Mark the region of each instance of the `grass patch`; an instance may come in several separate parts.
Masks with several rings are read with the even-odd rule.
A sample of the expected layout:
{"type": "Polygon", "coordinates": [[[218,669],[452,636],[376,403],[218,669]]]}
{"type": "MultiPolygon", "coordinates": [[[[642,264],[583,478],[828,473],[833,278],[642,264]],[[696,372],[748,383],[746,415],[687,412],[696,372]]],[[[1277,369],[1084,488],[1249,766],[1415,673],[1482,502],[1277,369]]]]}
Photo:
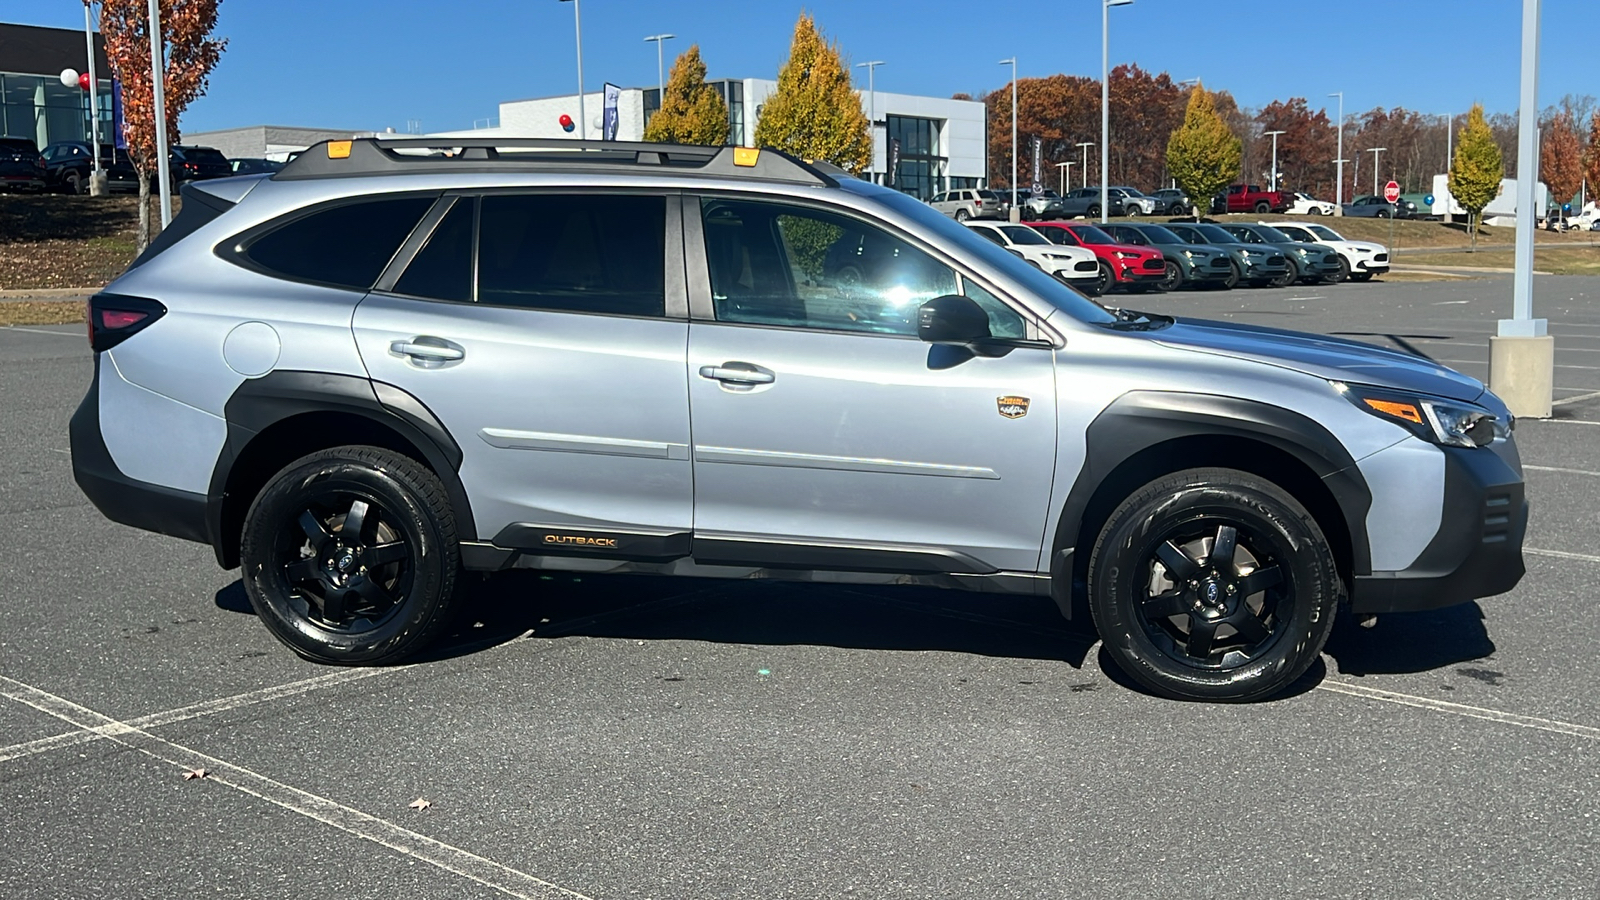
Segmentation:
{"type": "MultiPolygon", "coordinates": [[[[1600,275],[1600,248],[1538,246],[1535,251],[1535,269],[1559,275],[1600,275]]],[[[1513,248],[1494,248],[1472,253],[1407,254],[1394,260],[1398,265],[1413,266],[1509,268],[1514,267],[1515,255],[1513,248]]]]}
{"type": "Polygon", "coordinates": [[[0,326],[33,325],[82,324],[85,320],[85,304],[80,301],[0,301],[0,326]]]}

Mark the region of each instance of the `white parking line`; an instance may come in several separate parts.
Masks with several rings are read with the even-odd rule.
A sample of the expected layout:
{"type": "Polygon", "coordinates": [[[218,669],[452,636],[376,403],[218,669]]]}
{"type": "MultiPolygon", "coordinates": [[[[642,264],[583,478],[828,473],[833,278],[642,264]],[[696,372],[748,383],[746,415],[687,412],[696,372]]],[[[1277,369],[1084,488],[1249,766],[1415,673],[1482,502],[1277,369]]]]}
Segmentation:
{"type": "Polygon", "coordinates": [[[1524,470],[1586,475],[1591,476],[1600,476],[1600,472],[1569,468],[1540,466],[1532,465],[1523,465],[1524,470]]]}
{"type": "Polygon", "coordinates": [[[6,326],[6,331],[71,337],[81,339],[85,339],[85,334],[82,332],[75,332],[53,331],[39,328],[24,326],[6,326]]]}
{"type": "Polygon", "coordinates": [[[1579,402],[1592,399],[1600,398],[1600,391],[1596,391],[1575,396],[1563,398],[1559,400],[1554,400],[1552,405],[1557,406],[1579,402]]]}
{"type": "Polygon", "coordinates": [[[1590,562],[1600,563],[1600,556],[1553,550],[1524,547],[1523,552],[1534,555],[1590,562]]]}
{"type": "Polygon", "coordinates": [[[1398,704],[1461,716],[1590,739],[1600,740],[1600,729],[1561,721],[1507,713],[1496,710],[1437,700],[1325,679],[1317,687],[1317,689],[1385,702],[1398,704]]]}
{"type": "Polygon", "coordinates": [[[199,784],[217,783],[453,873],[520,900],[591,900],[584,895],[324,797],[281,783],[251,770],[161,738],[14,679],[0,675],[0,694],[146,755],[187,771],[206,769],[206,776],[199,784]]]}

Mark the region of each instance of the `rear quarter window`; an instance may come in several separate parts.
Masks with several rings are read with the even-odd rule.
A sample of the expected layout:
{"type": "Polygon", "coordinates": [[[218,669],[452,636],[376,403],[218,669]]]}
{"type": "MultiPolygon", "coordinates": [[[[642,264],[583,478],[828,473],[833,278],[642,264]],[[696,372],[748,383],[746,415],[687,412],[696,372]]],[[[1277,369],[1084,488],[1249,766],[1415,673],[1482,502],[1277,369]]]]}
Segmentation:
{"type": "Polygon", "coordinates": [[[360,290],[370,289],[396,252],[436,199],[430,195],[359,201],[329,207],[290,219],[245,244],[242,256],[256,268],[286,278],[360,290]]]}

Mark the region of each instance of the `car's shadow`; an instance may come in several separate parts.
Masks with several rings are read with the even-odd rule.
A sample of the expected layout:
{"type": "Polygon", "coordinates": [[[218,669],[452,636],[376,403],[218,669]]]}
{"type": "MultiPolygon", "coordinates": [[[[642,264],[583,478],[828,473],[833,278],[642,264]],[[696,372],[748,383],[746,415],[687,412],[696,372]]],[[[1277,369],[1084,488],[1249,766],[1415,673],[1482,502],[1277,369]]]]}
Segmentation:
{"type": "MultiPolygon", "coordinates": [[[[954,652],[994,657],[1060,661],[1081,669],[1097,639],[1090,622],[1065,622],[1049,598],[887,586],[867,586],[756,580],[714,580],[635,576],[547,574],[517,570],[486,579],[470,574],[463,606],[451,630],[413,662],[463,657],[526,636],[553,639],[578,636],[650,640],[680,640],[772,646],[807,645],[869,650],[954,652]]],[[[1423,672],[1489,656],[1496,651],[1476,602],[1430,612],[1381,616],[1375,628],[1360,628],[1350,614],[1341,615],[1324,650],[1342,676],[1423,672]]],[[[236,581],[215,594],[218,609],[253,614],[241,584],[236,581]]],[[[1321,658],[1280,699],[1313,689],[1329,672],[1321,658]]],[[[1109,679],[1134,691],[1144,690],[1121,673],[1102,646],[1096,660],[1109,679]]]]}

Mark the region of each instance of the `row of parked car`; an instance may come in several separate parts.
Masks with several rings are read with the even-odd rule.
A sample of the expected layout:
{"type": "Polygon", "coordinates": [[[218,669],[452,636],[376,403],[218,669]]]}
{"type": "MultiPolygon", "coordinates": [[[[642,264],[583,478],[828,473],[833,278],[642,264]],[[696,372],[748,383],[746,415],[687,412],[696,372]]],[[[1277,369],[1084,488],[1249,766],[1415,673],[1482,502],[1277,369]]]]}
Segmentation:
{"type": "MultiPolygon", "coordinates": [[[[87,193],[93,164],[90,143],[86,141],[66,141],[51,143],[41,151],[29,139],[0,137],[0,187],[9,190],[78,194],[87,193]]],[[[202,146],[171,146],[169,156],[174,190],[186,183],[241,174],[272,172],[282,167],[283,163],[264,159],[229,159],[216,149],[202,146]]],[[[114,192],[135,192],[138,188],[137,175],[126,150],[102,145],[100,163],[107,176],[109,189],[114,192]]]]}
{"type": "MultiPolygon", "coordinates": [[[[1209,210],[1211,214],[1234,213],[1318,215],[1334,216],[1337,204],[1315,198],[1304,192],[1265,190],[1258,185],[1236,184],[1212,198],[1209,210]]],[[[1082,217],[1099,218],[1102,210],[1102,195],[1099,187],[1083,187],[1062,195],[1053,190],[1032,191],[1024,188],[1015,192],[1016,204],[1023,208],[1023,217],[1041,222],[1082,217]]],[[[1194,214],[1194,202],[1180,189],[1163,189],[1147,195],[1130,186],[1112,186],[1106,190],[1105,203],[1107,217],[1186,216],[1194,214]]],[[[1014,193],[1008,189],[962,189],[939,193],[929,203],[957,220],[1009,218],[1014,193]]],[[[1379,196],[1366,195],[1343,205],[1344,216],[1413,219],[1426,214],[1413,202],[1404,198],[1392,203],[1379,196]]]]}
{"type": "Polygon", "coordinates": [[[978,234],[1092,297],[1120,290],[1134,293],[1174,291],[1185,287],[1230,289],[1242,284],[1259,287],[1368,280],[1389,270],[1389,252],[1381,243],[1348,240],[1326,225],[1291,222],[1231,223],[1188,222],[1095,224],[1051,221],[989,223],[969,220],[966,224],[978,234]]]}

